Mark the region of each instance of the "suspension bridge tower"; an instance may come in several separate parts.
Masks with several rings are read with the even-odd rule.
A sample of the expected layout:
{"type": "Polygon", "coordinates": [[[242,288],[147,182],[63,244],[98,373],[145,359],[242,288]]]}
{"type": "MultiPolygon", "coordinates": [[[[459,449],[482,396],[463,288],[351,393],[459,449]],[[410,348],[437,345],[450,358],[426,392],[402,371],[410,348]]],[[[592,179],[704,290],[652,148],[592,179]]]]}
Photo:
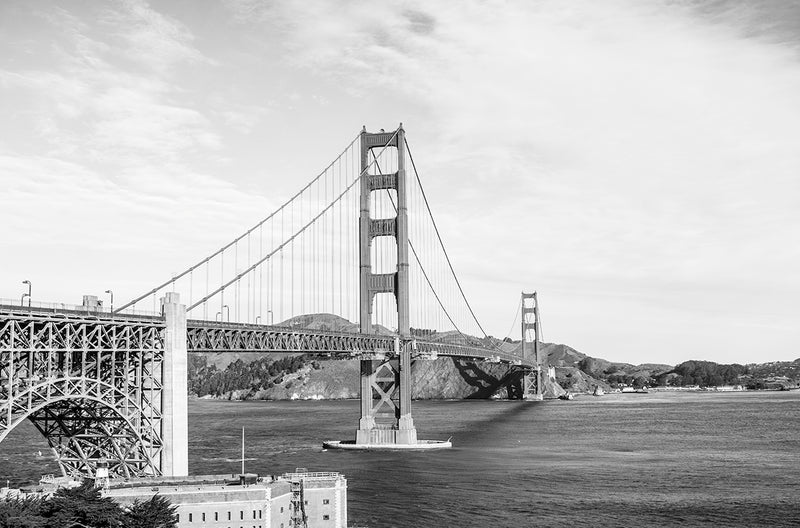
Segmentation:
{"type": "Polygon", "coordinates": [[[523,358],[533,364],[533,367],[526,368],[523,375],[523,399],[537,401],[542,400],[544,391],[542,362],[540,357],[539,340],[539,313],[537,292],[529,293],[522,293],[521,310],[522,350],[523,358]]]}
{"type": "Polygon", "coordinates": [[[372,315],[375,297],[380,294],[393,294],[396,300],[398,334],[393,351],[387,351],[392,359],[363,359],[360,366],[361,387],[361,416],[356,436],[356,444],[417,444],[417,434],[411,413],[411,361],[409,307],[409,265],[407,195],[405,162],[406,154],[405,133],[401,125],[395,132],[368,133],[364,127],[361,133],[361,164],[359,236],[360,252],[360,331],[365,334],[373,334],[372,315]],[[390,273],[373,273],[371,244],[378,237],[394,237],[397,249],[397,270],[390,273]],[[369,174],[371,148],[396,147],[397,157],[397,171],[389,174],[369,174]],[[377,219],[372,216],[373,192],[392,189],[396,192],[397,212],[394,218],[377,219]]]}

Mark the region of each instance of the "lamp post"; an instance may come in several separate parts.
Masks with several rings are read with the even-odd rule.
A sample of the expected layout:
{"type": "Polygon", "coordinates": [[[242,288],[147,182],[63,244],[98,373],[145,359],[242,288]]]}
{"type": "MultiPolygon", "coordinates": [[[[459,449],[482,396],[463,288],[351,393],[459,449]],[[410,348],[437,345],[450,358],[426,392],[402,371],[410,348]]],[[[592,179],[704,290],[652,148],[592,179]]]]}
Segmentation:
{"type": "Polygon", "coordinates": [[[28,288],[28,292],[22,295],[21,300],[21,306],[24,306],[24,301],[25,297],[28,297],[28,306],[31,307],[31,297],[32,285],[30,281],[28,280],[24,280],[23,279],[22,284],[27,284],[28,288]]]}
{"type": "Polygon", "coordinates": [[[259,315],[257,316],[256,316],[255,320],[255,324],[259,324],[259,322],[261,318],[261,316],[259,315]]]}
{"type": "Polygon", "coordinates": [[[227,309],[227,322],[230,322],[230,307],[227,305],[223,305],[223,309],[227,309]]]}
{"type": "Polygon", "coordinates": [[[110,310],[113,314],[114,300],[114,296],[113,291],[109,289],[104,292],[110,294],[110,310]]]}
{"type": "Polygon", "coordinates": [[[272,325],[273,325],[273,312],[272,310],[268,310],[269,320],[270,321],[269,324],[272,325]]]}
{"type": "Polygon", "coordinates": [[[215,321],[222,321],[222,312],[217,312],[215,315],[215,321]]]}

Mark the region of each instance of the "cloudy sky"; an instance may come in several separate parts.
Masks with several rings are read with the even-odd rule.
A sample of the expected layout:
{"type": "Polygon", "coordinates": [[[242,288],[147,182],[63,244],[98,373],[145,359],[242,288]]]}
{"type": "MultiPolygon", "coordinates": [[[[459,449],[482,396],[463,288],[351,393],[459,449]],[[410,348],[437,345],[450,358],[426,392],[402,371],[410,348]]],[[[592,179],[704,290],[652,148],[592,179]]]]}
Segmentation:
{"type": "Polygon", "coordinates": [[[636,363],[709,359],[721,362],[788,360],[800,357],[800,32],[799,2],[651,0],[476,2],[175,1],[55,2],[9,1],[0,3],[0,298],[20,298],[23,278],[33,281],[35,300],[79,303],[81,295],[113,288],[119,298],[131,298],[223,244],[270,212],[332,160],[360,129],[394,128],[402,121],[453,262],[487,332],[506,336],[521,290],[539,290],[545,340],[565,343],[593,356],[636,363]]]}

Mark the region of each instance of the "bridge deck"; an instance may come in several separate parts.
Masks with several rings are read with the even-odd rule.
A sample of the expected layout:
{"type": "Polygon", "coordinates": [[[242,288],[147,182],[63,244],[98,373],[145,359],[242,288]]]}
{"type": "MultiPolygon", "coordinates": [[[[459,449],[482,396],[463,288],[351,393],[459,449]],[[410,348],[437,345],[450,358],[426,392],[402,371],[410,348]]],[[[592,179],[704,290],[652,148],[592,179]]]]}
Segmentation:
{"type": "MultiPolygon", "coordinates": [[[[364,334],[272,325],[262,325],[188,319],[187,324],[187,343],[189,352],[255,352],[278,353],[294,352],[346,356],[357,358],[369,355],[380,355],[391,356],[395,351],[395,340],[399,337],[393,334],[364,334]]],[[[144,323],[156,326],[164,326],[163,318],[155,315],[116,313],[75,308],[70,310],[59,307],[28,307],[0,305],[0,318],[35,320],[79,321],[101,325],[106,324],[144,323]]],[[[410,340],[414,356],[420,357],[458,357],[504,363],[532,368],[532,363],[516,355],[478,345],[460,344],[415,338],[410,340]]]]}

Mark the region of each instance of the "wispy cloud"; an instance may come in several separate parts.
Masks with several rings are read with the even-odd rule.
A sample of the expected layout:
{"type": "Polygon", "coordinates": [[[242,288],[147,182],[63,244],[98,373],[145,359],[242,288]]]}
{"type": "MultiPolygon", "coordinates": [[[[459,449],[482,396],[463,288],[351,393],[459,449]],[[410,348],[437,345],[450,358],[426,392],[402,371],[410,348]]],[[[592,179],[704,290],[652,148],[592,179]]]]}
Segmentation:
{"type": "MultiPolygon", "coordinates": [[[[214,172],[213,167],[224,157],[222,140],[207,107],[196,103],[190,90],[175,71],[200,65],[213,68],[213,62],[194,47],[192,33],[185,25],[158,12],[144,2],[127,1],[93,6],[84,11],[55,6],[24,9],[18,6],[15,13],[48,37],[26,41],[11,33],[5,35],[4,49],[12,50],[0,57],[0,85],[7,115],[17,117],[0,126],[0,176],[6,187],[2,200],[2,222],[7,229],[3,244],[11,254],[31,256],[23,261],[27,271],[51,277],[55,258],[73,284],[49,284],[50,295],[63,298],[75,294],[75,287],[95,292],[104,283],[130,287],[129,296],[143,286],[120,278],[137,274],[162,277],[195,259],[264,214],[271,201],[245,192],[214,172]],[[176,240],[193,249],[188,252],[174,245],[176,240]],[[153,236],[169,228],[171,237],[153,236]]],[[[4,260],[0,274],[12,284],[20,274],[23,259],[4,260]]],[[[39,279],[39,292],[48,291],[39,279]]]]}

